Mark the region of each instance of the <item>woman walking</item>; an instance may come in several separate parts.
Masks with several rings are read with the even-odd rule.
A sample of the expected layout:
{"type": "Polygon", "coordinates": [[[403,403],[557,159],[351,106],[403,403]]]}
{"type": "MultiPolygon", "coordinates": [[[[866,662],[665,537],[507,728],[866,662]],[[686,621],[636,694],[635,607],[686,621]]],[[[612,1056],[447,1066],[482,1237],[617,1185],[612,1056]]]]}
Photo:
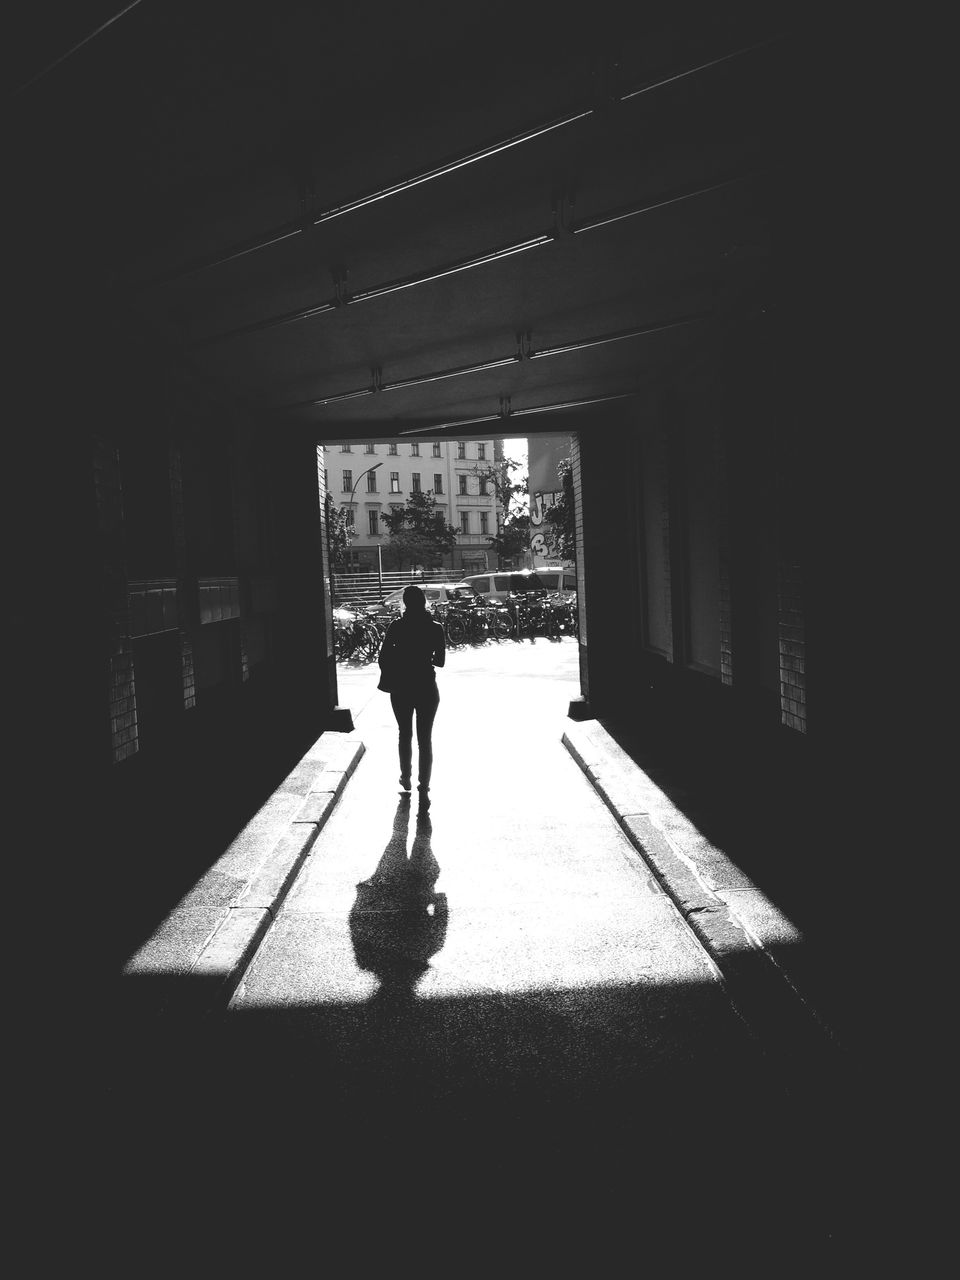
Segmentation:
{"type": "Polygon", "coordinates": [[[390,693],[392,708],[397,722],[401,788],[405,793],[411,790],[413,718],[415,714],[418,748],[418,788],[420,809],[425,810],[430,806],[429,791],[433,763],[432,730],[439,702],[435,668],[445,665],[445,639],[443,627],[426,612],[426,597],[419,587],[410,584],[403,593],[404,613],[388,627],[379,655],[381,677],[378,688],[390,693]]]}

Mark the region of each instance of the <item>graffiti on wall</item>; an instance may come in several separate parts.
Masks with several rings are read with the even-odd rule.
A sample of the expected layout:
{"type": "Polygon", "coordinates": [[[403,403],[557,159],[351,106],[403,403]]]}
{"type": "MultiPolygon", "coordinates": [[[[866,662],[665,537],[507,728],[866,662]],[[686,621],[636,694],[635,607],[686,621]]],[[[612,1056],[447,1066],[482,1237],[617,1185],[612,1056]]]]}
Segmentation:
{"type": "Polygon", "coordinates": [[[559,484],[558,468],[561,461],[569,460],[571,440],[569,435],[553,436],[530,436],[528,443],[528,482],[530,497],[530,515],[531,527],[530,548],[534,566],[557,557],[551,528],[544,515],[562,497],[562,491],[553,487],[559,484]]]}
{"type": "Polygon", "coordinates": [[[530,505],[531,530],[530,549],[536,563],[538,559],[547,560],[554,554],[554,542],[549,525],[545,521],[545,513],[550,507],[554,506],[561,495],[557,492],[531,494],[530,505]]]}

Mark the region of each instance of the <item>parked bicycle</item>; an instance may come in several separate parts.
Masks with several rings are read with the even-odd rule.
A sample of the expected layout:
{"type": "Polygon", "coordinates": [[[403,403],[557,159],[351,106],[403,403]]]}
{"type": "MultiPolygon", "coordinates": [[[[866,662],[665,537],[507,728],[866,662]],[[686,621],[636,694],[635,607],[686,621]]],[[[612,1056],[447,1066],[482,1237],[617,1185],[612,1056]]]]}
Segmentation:
{"type": "Polygon", "coordinates": [[[481,599],[456,601],[442,607],[442,620],[448,643],[453,646],[469,643],[481,644],[491,640],[499,641],[510,636],[510,624],[506,611],[481,599]]]}
{"type": "Polygon", "coordinates": [[[334,632],[334,653],[337,661],[371,662],[378,656],[386,628],[377,618],[370,616],[362,606],[345,604],[333,610],[334,632]]]}
{"type": "Polygon", "coordinates": [[[506,599],[507,608],[511,621],[511,630],[512,638],[518,641],[529,639],[534,642],[541,629],[543,619],[540,604],[540,593],[526,591],[510,594],[506,599]]]}
{"type": "MultiPolygon", "coordinates": [[[[579,637],[576,597],[562,593],[526,590],[502,599],[454,592],[449,600],[435,602],[431,611],[444,628],[447,643],[453,648],[468,644],[479,645],[511,639],[518,641],[546,638],[556,641],[566,637],[579,637]]],[[[389,624],[400,613],[396,606],[345,601],[333,611],[335,657],[338,662],[367,663],[376,660],[389,624]]]]}
{"type": "Polygon", "coordinates": [[[574,635],[576,631],[577,616],[576,601],[560,593],[552,593],[537,603],[539,633],[551,640],[558,640],[567,635],[574,635]]]}

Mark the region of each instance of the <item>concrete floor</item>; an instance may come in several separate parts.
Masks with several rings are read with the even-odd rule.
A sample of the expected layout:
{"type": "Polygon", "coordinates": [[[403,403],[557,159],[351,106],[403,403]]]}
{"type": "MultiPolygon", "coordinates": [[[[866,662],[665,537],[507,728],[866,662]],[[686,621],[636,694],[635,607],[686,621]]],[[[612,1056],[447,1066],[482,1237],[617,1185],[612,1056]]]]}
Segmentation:
{"type": "Polygon", "coordinates": [[[691,1252],[719,1245],[759,1262],[748,1274],[771,1274],[758,1260],[769,1247],[820,1265],[832,1257],[843,1228],[836,1176],[845,1159],[843,1104],[835,1080],[787,1081],[730,1005],[716,966],[561,743],[569,700],[579,692],[575,642],[454,650],[441,673],[432,806],[426,821],[399,794],[394,724],[387,696],[375,691],[376,669],[341,670],[340,704],[350,706],[366,751],[225,1011],[198,1019],[168,1017],[120,1034],[109,1088],[131,1221],[149,1220],[170,1193],[197,1206],[226,1203],[243,1220],[277,1198],[295,1221],[310,1220],[357,1258],[396,1257],[395,1247],[452,1250],[450,1271],[463,1274],[488,1251],[499,1266],[572,1262],[579,1249],[595,1270],[631,1247],[635,1265],[668,1256],[701,1270],[691,1252]]]}

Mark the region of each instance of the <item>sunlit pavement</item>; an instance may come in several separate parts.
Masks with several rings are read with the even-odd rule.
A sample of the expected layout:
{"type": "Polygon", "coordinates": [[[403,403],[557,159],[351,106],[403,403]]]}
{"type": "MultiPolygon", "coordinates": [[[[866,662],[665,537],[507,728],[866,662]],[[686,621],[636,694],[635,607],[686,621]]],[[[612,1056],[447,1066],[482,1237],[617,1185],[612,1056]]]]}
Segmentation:
{"type": "MultiPolygon", "coordinates": [[[[714,984],[714,970],[664,894],[658,890],[584,776],[560,745],[569,699],[577,695],[575,643],[539,644],[454,650],[439,675],[441,702],[434,733],[435,763],[428,826],[419,817],[416,793],[409,801],[399,796],[395,725],[388,696],[376,691],[374,669],[343,678],[340,701],[351,707],[367,750],[233,1001],[233,1009],[366,1004],[395,979],[393,948],[402,956],[407,946],[389,890],[366,906],[356,887],[375,873],[385,853],[394,879],[407,870],[392,854],[402,840],[418,861],[408,877],[444,897],[447,919],[444,937],[412,990],[417,1003],[468,997],[568,1000],[626,985],[714,984]],[[357,917],[368,932],[383,922],[383,953],[365,967],[356,958],[357,917]]],[[[545,1065],[571,1072],[566,1058],[537,1067],[539,1085],[545,1065]]],[[[497,1044],[482,1045],[487,1066],[496,1058],[497,1044]]]]}
{"type": "MultiPolygon", "coordinates": [[[[454,649],[441,673],[431,808],[426,821],[399,792],[395,726],[387,695],[376,691],[377,667],[339,669],[340,705],[351,707],[364,754],[224,1013],[159,1035],[151,1044],[154,1078],[139,1086],[153,1120],[162,1115],[188,1150],[205,1129],[218,1155],[282,1167],[297,1154],[309,1170],[291,1196],[322,1196],[327,1211],[362,1217],[356,1197],[385,1195],[412,1211],[422,1195],[437,1229],[466,1221],[486,1239],[511,1227],[529,1240],[546,1230],[558,1252],[590,1222],[596,1245],[690,1215],[701,1223],[714,1214],[745,1241],[773,1236],[829,1252],[837,1231],[830,1182],[822,1167],[836,1118],[822,1110],[823,1099],[787,1088],[731,1007],[715,966],[561,742],[569,701],[579,693],[576,643],[569,640],[454,649]]],[[[243,1174],[257,1186],[272,1176],[254,1168],[243,1174]]],[[[167,1152],[176,1164],[185,1146],[167,1152]]]]}

